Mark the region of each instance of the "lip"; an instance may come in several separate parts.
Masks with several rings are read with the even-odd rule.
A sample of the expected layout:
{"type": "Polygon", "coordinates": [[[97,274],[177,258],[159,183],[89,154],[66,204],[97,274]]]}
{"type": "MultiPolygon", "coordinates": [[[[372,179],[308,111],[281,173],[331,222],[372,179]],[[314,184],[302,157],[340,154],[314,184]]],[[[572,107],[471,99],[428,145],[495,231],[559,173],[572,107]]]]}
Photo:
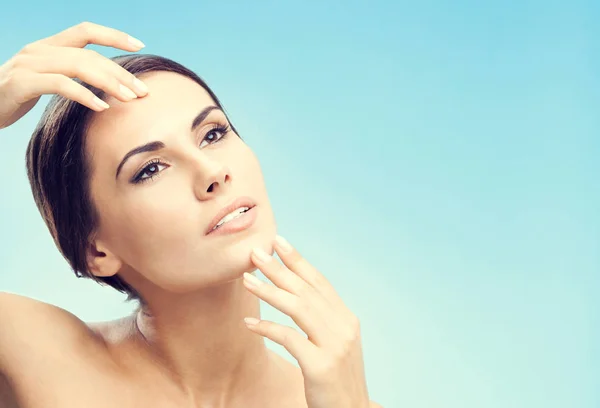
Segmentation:
{"type": "MultiPolygon", "coordinates": [[[[226,206],[219,211],[212,220],[209,225],[209,226],[205,232],[205,236],[206,235],[210,234],[215,225],[225,216],[229,213],[238,208],[243,207],[247,207],[252,208],[256,206],[255,202],[250,197],[244,196],[236,199],[226,206]]],[[[224,227],[220,227],[215,231],[219,231],[219,230],[224,227]]]]}

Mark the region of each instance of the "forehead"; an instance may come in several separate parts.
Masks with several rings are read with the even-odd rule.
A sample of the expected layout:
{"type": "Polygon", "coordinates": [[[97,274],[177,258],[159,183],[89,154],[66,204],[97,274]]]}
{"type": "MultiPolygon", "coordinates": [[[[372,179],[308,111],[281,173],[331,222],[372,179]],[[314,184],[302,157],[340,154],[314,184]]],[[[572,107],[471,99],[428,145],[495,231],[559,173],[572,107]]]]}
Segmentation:
{"type": "Polygon", "coordinates": [[[120,133],[134,130],[149,124],[156,126],[163,122],[196,113],[206,106],[216,104],[205,89],[190,78],[171,72],[153,72],[139,76],[149,89],[149,93],[144,97],[127,102],[122,102],[111,96],[104,99],[111,107],[103,112],[94,114],[89,126],[88,130],[93,133],[100,131],[107,130],[120,133]]]}
{"type": "Polygon", "coordinates": [[[92,115],[86,134],[86,149],[95,157],[101,156],[103,161],[107,156],[122,155],[133,147],[155,140],[164,140],[166,136],[184,131],[189,133],[192,120],[204,107],[216,104],[206,90],[190,78],[171,72],[154,72],[145,74],[138,77],[149,87],[149,93],[144,97],[127,102],[122,102],[111,96],[105,99],[110,106],[108,110],[92,115]]]}

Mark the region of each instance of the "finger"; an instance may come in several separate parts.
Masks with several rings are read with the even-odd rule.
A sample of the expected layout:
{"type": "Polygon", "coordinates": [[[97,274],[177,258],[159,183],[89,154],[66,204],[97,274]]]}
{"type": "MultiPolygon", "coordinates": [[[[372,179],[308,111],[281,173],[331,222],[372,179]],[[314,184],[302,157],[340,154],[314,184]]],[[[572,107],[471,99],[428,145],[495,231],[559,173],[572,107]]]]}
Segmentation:
{"type": "Polygon", "coordinates": [[[77,102],[97,112],[103,111],[108,108],[108,104],[98,98],[89,90],[80,84],[69,78],[60,74],[41,74],[32,72],[22,74],[23,83],[27,83],[27,87],[25,91],[24,100],[30,100],[36,97],[46,94],[58,94],[64,97],[77,102]]]}
{"type": "Polygon", "coordinates": [[[103,90],[107,93],[124,102],[146,95],[148,90],[143,82],[113,61],[92,50],[63,47],[46,46],[44,50],[32,55],[33,60],[29,65],[32,69],[42,73],[58,73],[73,78],[75,77],[95,87],[103,90]]]}
{"type": "Polygon", "coordinates": [[[345,304],[329,281],[314,267],[286,240],[277,234],[274,244],[274,248],[282,261],[288,269],[295,273],[310,285],[333,305],[341,308],[345,310],[345,304]]]}
{"type": "Polygon", "coordinates": [[[297,330],[291,327],[264,320],[260,320],[257,324],[252,325],[247,323],[247,327],[254,332],[268,338],[278,344],[282,346],[298,361],[301,368],[310,365],[312,361],[317,361],[317,357],[319,349],[297,330]]]}
{"type": "Polygon", "coordinates": [[[255,248],[252,253],[253,262],[258,266],[268,279],[272,281],[277,286],[289,292],[298,296],[301,296],[309,291],[315,291],[306,281],[277,261],[271,256],[259,248],[255,248]]]}
{"type": "MultiPolygon", "coordinates": [[[[322,317],[331,315],[330,311],[324,310],[322,304],[306,297],[302,298],[262,281],[253,275],[248,273],[244,273],[244,285],[253,293],[261,299],[290,317],[309,337],[314,344],[320,347],[328,345],[334,337],[331,327],[322,317]]],[[[330,309],[329,305],[325,305],[326,309],[330,309]]]]}
{"type": "Polygon", "coordinates": [[[56,34],[38,41],[40,43],[57,46],[82,48],[89,44],[95,44],[112,47],[128,51],[137,51],[145,46],[141,41],[119,30],[96,24],[89,22],[84,22],[56,34]]]}
{"type": "MultiPolygon", "coordinates": [[[[309,284],[299,276],[284,265],[276,261],[276,259],[259,248],[254,248],[252,255],[252,260],[261,271],[268,278],[280,288],[294,295],[299,298],[304,302],[313,305],[320,310],[331,309],[331,305],[325,300],[322,294],[316,291],[314,287],[309,284]]],[[[248,274],[251,280],[253,275],[248,274]]]]}

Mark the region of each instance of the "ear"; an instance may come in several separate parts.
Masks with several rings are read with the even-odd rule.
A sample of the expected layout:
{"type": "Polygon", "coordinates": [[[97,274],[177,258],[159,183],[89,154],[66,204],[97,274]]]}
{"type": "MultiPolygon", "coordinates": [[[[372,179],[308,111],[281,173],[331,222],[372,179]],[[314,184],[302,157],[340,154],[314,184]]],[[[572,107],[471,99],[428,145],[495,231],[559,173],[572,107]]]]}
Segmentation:
{"type": "Polygon", "coordinates": [[[87,263],[89,271],[94,275],[98,277],[107,277],[115,275],[121,269],[122,261],[111,251],[103,244],[101,240],[96,240],[89,243],[86,253],[87,263]]]}

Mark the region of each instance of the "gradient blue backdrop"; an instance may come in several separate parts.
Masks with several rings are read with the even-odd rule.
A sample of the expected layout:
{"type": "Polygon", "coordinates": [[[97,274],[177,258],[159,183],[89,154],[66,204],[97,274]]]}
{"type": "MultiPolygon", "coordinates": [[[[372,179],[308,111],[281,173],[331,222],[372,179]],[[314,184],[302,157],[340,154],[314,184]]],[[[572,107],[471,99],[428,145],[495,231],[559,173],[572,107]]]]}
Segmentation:
{"type": "MultiPolygon", "coordinates": [[[[27,43],[87,20],[125,30],[148,44],[144,52],[166,55],[195,69],[218,93],[238,130],[260,158],[281,233],[330,279],[362,323],[367,376],[371,397],[388,408],[403,407],[538,407],[543,408],[600,407],[599,300],[599,248],[600,58],[600,7],[598,1],[531,1],[314,2],[128,2],[107,0],[50,7],[43,1],[5,3],[0,14],[0,61],[5,61],[27,43]]],[[[21,121],[0,133],[2,165],[0,212],[0,290],[20,293],[61,306],[87,321],[117,318],[132,310],[113,289],[75,278],[56,249],[33,203],[25,173],[23,152],[48,97],[21,121]]],[[[293,321],[263,302],[263,317],[292,325],[293,321]]],[[[122,52],[94,46],[109,57],[122,52]]],[[[293,361],[282,346],[268,344],[293,361]]]]}

